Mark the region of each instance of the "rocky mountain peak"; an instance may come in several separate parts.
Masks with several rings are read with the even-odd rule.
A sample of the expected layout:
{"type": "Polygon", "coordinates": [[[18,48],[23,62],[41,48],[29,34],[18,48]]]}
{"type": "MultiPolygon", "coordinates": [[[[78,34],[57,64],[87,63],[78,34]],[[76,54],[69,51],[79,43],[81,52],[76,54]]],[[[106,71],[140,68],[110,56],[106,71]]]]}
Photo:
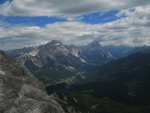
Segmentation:
{"type": "Polygon", "coordinates": [[[51,40],[53,41],[46,43],[48,44],[42,45],[38,47],[40,51],[45,52],[49,52],[54,54],[59,52],[62,51],[65,53],[66,52],[67,52],[65,45],[61,42],[56,40],[51,40]]]}
{"type": "Polygon", "coordinates": [[[102,47],[98,41],[94,40],[94,41],[87,45],[87,47],[96,48],[101,48],[102,47]]]}
{"type": "Polygon", "coordinates": [[[46,45],[49,46],[63,46],[63,43],[57,40],[52,40],[52,41],[47,43],[46,45]]]}

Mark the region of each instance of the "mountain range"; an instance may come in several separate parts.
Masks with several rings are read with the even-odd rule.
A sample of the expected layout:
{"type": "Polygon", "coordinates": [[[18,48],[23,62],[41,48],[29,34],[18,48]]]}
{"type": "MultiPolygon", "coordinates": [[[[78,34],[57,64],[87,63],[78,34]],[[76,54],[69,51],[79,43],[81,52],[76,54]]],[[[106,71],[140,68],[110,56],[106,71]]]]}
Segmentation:
{"type": "Polygon", "coordinates": [[[118,46],[110,45],[106,45],[108,46],[104,46],[104,50],[105,49],[115,56],[117,58],[121,58],[126,57],[131,54],[133,54],[137,52],[141,51],[149,47],[150,46],[144,46],[146,45],[142,46],[137,47],[139,46],[135,47],[133,47],[122,45],[118,46]]]}

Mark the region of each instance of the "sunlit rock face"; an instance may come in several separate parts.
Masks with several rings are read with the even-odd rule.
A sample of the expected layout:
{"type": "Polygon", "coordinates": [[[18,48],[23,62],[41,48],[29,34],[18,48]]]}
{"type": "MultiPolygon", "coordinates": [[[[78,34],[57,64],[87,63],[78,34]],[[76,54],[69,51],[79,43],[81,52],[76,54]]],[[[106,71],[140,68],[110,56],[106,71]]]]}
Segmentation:
{"type": "Polygon", "coordinates": [[[23,67],[22,67],[12,58],[8,56],[2,51],[0,51],[0,113],[64,113],[63,109],[61,107],[55,100],[53,97],[47,95],[45,89],[44,85],[37,79],[27,70],[23,67]]]}

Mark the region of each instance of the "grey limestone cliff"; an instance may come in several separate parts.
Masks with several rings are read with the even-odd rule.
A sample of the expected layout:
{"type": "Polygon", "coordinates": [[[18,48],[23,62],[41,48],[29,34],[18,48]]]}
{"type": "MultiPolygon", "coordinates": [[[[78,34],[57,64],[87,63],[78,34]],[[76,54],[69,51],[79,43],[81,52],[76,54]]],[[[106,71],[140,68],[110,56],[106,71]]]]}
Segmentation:
{"type": "Polygon", "coordinates": [[[52,96],[48,96],[46,93],[44,85],[37,79],[27,70],[23,67],[22,67],[12,58],[4,54],[4,52],[0,51],[0,113],[64,113],[63,109],[61,107],[52,96]]]}

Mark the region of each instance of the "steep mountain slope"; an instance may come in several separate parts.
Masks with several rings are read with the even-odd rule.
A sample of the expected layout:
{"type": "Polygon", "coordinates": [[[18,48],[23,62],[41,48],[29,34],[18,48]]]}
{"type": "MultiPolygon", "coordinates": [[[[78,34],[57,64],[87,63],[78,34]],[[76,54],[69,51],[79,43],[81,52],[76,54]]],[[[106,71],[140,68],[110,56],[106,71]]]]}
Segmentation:
{"type": "Polygon", "coordinates": [[[95,41],[88,45],[83,47],[80,47],[72,45],[65,45],[61,42],[56,40],[54,40],[46,44],[36,47],[30,48],[26,48],[12,51],[12,55],[14,56],[24,65],[36,76],[46,84],[48,85],[49,83],[53,84],[63,82],[71,82],[76,80],[74,79],[84,79],[83,74],[87,71],[91,70],[97,66],[101,65],[115,58],[107,51],[103,49],[99,43],[95,41]]]}
{"type": "Polygon", "coordinates": [[[5,52],[0,51],[0,113],[64,113],[63,109],[61,107],[52,97],[47,95],[45,89],[44,85],[37,79],[32,75],[24,68],[20,66],[19,65],[15,60],[8,56],[3,53],[5,52]]]}
{"type": "Polygon", "coordinates": [[[85,47],[84,46],[83,51],[85,55],[88,60],[89,63],[91,64],[95,64],[99,65],[100,64],[104,64],[109,61],[115,58],[112,54],[104,49],[99,43],[100,42],[94,41],[93,42],[89,44],[85,47]]]}
{"type": "Polygon", "coordinates": [[[144,49],[146,50],[131,55],[125,58],[115,60],[107,64],[102,66],[97,70],[93,72],[88,74],[87,80],[89,80],[89,82],[85,84],[81,85],[73,85],[61,84],[53,86],[47,87],[47,91],[50,93],[54,91],[59,93],[59,94],[63,93],[68,99],[68,101],[66,101],[72,105],[74,105],[79,109],[85,111],[83,112],[98,113],[104,112],[113,113],[149,113],[150,111],[150,96],[149,98],[150,92],[150,59],[150,49],[144,49]],[[82,109],[83,107],[84,105],[84,110],[82,109]]]}

